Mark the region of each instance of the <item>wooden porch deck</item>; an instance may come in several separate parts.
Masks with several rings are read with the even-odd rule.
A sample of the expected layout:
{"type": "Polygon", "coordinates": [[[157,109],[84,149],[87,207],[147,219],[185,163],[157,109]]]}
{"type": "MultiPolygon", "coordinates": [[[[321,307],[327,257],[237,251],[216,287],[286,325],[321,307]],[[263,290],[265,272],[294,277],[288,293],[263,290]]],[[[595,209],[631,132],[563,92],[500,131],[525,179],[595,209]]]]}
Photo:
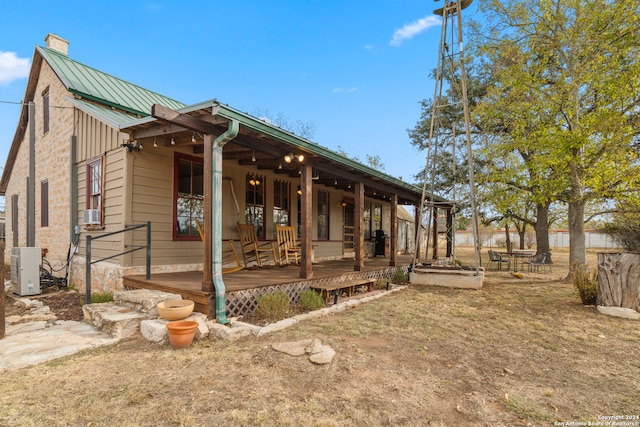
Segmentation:
{"type": "MultiPolygon", "coordinates": [[[[364,270],[357,272],[353,270],[354,260],[348,259],[321,261],[313,265],[313,279],[300,279],[300,266],[292,265],[283,267],[273,266],[245,269],[232,273],[223,276],[227,298],[227,307],[229,312],[229,298],[237,294],[243,294],[242,300],[247,298],[245,290],[254,296],[260,292],[260,288],[281,287],[288,289],[295,287],[311,287],[315,282],[340,281],[346,278],[352,279],[388,277],[391,271],[400,268],[406,268],[412,261],[412,255],[398,255],[395,267],[389,267],[389,257],[366,258],[364,270]]],[[[207,299],[214,293],[202,291],[202,271],[198,271],[163,273],[151,274],[150,280],[146,280],[146,275],[131,275],[122,277],[125,289],[150,289],[180,294],[183,299],[193,300],[195,304],[195,310],[209,315],[207,299]]],[[[238,315],[232,311],[231,315],[238,315]]]]}

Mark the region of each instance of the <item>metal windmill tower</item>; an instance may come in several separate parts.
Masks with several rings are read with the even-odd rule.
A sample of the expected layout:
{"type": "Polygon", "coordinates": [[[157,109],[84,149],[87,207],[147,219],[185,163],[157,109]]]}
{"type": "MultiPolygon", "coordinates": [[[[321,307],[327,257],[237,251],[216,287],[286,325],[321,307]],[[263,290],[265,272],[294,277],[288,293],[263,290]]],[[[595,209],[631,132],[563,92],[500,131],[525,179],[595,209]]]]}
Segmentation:
{"type": "MultiPolygon", "coordinates": [[[[462,10],[468,7],[474,0],[444,0],[444,7],[434,10],[434,14],[442,17],[441,33],[432,110],[425,176],[420,212],[424,211],[424,204],[428,203],[429,211],[428,225],[432,226],[432,214],[434,210],[434,201],[427,200],[427,181],[433,186],[435,167],[430,170],[438,145],[437,139],[441,133],[437,129],[442,129],[441,116],[443,109],[453,103],[462,106],[469,175],[469,190],[470,204],[472,211],[472,229],[474,242],[475,264],[477,271],[480,265],[479,250],[478,225],[476,212],[475,188],[470,127],[470,118],[468,105],[462,25],[462,10]],[[451,98],[442,97],[444,82],[450,82],[449,90],[451,98]],[[426,176],[431,173],[431,180],[426,176]]],[[[456,139],[455,124],[452,133],[452,142],[456,139]]],[[[456,201],[454,187],[454,210],[456,201]]],[[[455,144],[452,153],[455,159],[455,144]]],[[[452,233],[455,242],[455,229],[452,233]]],[[[429,241],[427,241],[427,252],[429,247],[429,241]]],[[[428,232],[428,240],[432,233],[428,232]]]]}

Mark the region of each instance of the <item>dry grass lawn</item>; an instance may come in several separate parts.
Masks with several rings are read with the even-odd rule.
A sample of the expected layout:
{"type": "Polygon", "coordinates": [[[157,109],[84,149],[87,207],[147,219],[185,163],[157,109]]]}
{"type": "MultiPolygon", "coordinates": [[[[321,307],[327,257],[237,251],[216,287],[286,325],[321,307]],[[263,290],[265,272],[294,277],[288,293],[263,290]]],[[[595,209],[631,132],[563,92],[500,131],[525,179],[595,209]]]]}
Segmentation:
{"type": "Polygon", "coordinates": [[[553,273],[527,273],[519,279],[506,272],[488,271],[483,289],[476,291],[415,286],[331,317],[307,321],[279,333],[236,341],[205,340],[181,352],[137,338],[30,368],[2,374],[0,381],[0,426],[202,426],[206,425],[331,426],[427,425],[442,426],[545,426],[563,422],[597,421],[599,416],[640,415],[639,346],[640,326],[638,322],[600,315],[594,307],[584,307],[570,284],[561,282],[568,272],[567,254],[555,250],[553,273]],[[305,356],[296,358],[271,350],[271,343],[318,337],[338,351],[331,365],[315,366],[305,356]]]}

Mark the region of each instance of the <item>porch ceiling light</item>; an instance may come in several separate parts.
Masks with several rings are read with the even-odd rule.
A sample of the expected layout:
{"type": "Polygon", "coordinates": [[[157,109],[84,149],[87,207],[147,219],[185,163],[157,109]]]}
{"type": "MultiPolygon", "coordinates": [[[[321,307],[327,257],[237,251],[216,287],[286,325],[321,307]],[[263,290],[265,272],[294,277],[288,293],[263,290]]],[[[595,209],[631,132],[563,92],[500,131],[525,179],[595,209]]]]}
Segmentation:
{"type": "Polygon", "coordinates": [[[141,151],[143,148],[142,143],[138,143],[138,142],[134,140],[134,141],[123,143],[122,142],[121,147],[125,148],[128,152],[137,151],[141,151]]]}
{"type": "Polygon", "coordinates": [[[303,154],[295,154],[295,155],[291,152],[290,152],[284,156],[284,161],[287,163],[291,163],[294,159],[301,163],[304,161],[305,157],[303,154]]]}

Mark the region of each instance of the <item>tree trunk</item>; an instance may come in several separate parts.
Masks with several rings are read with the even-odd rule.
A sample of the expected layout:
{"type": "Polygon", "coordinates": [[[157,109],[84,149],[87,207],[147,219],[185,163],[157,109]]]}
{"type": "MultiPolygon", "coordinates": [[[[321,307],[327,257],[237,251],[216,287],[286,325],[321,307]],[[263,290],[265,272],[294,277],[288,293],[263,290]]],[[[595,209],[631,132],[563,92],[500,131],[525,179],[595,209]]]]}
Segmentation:
{"type": "Polygon", "coordinates": [[[640,311],[640,254],[636,253],[598,253],[598,286],[597,305],[609,307],[622,307],[640,311]]]}
{"type": "Polygon", "coordinates": [[[549,214],[549,208],[550,202],[543,204],[538,203],[536,206],[536,222],[534,226],[536,237],[536,244],[537,250],[536,255],[542,253],[550,253],[549,234],[549,222],[548,218],[549,214]]]}
{"type": "Polygon", "coordinates": [[[571,271],[574,266],[581,266],[586,265],[586,251],[584,227],[584,202],[581,198],[573,201],[569,202],[568,209],[569,241],[570,247],[569,266],[570,268],[567,280],[571,279],[572,275],[571,271]]]}
{"type": "Polygon", "coordinates": [[[512,243],[510,237],[509,224],[510,226],[508,219],[505,224],[505,237],[506,251],[510,253],[512,250],[512,243]]]}
{"type": "Polygon", "coordinates": [[[519,239],[520,240],[519,245],[519,249],[524,250],[525,248],[526,228],[526,223],[523,222],[522,224],[522,228],[520,229],[518,229],[519,239]]]}

